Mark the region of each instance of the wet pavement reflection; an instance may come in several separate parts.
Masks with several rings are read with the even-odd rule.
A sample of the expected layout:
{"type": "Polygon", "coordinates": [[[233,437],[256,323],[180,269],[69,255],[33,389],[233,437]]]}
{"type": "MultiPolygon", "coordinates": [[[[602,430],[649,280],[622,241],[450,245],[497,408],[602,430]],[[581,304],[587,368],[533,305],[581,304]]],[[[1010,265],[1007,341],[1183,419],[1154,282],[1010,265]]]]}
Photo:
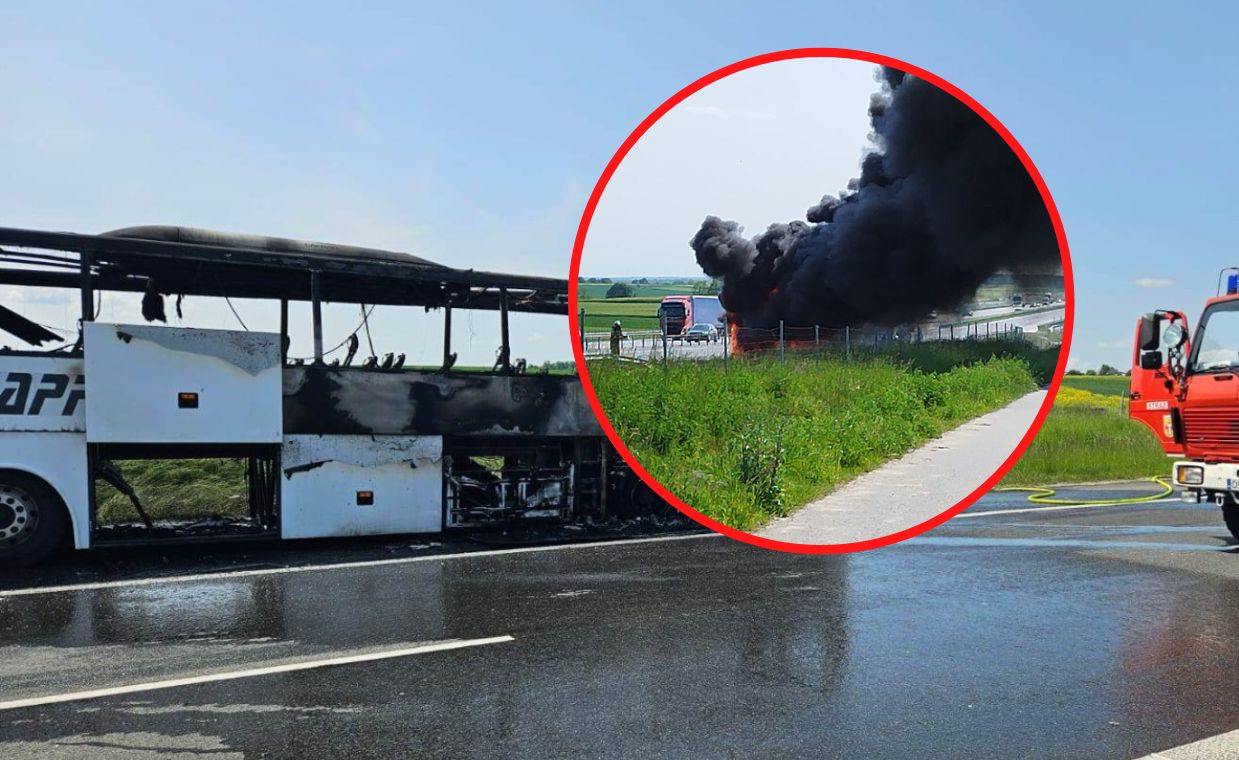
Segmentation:
{"type": "Polygon", "coordinates": [[[66,747],[114,750],[128,746],[242,755],[609,756],[753,755],[799,757],[1134,757],[1239,727],[1230,674],[1239,661],[1239,562],[1216,533],[1216,515],[1163,505],[1139,510],[999,516],[950,523],[924,539],[857,556],[812,556],[772,553],[715,537],[208,580],[0,597],[0,700],[446,639],[512,635],[516,641],[497,646],[9,711],[0,727],[0,751],[13,758],[35,753],[53,739],[66,747]]]}

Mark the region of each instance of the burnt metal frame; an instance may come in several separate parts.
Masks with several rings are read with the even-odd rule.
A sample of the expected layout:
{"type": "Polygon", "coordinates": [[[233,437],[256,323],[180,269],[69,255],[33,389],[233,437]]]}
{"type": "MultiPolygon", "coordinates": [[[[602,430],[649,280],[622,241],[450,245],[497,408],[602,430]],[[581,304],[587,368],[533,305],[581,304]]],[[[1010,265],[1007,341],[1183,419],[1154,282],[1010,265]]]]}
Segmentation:
{"type": "Polygon", "coordinates": [[[172,283],[159,282],[160,292],[207,296],[312,301],[311,282],[304,274],[319,272],[321,300],[344,303],[464,308],[499,311],[505,306],[512,311],[567,315],[567,280],[536,276],[506,274],[434,265],[411,258],[409,262],[326,253],[300,253],[112,236],[40,231],[0,227],[0,245],[79,254],[79,273],[42,269],[32,262],[22,267],[0,267],[0,284],[58,287],[81,290],[84,318],[92,311],[94,290],[145,292],[152,277],[172,277],[172,283]],[[216,269],[229,274],[233,284],[222,294],[220,283],[198,276],[194,269],[216,269]]]}
{"type": "Polygon", "coordinates": [[[339,253],[290,252],[108,235],[88,235],[0,227],[0,245],[78,253],[78,272],[49,270],[27,260],[23,267],[0,267],[0,284],[69,288],[80,290],[82,323],[94,320],[95,290],[146,292],[154,280],[160,292],[216,297],[225,296],[280,300],[282,340],[287,337],[287,305],[290,300],[310,301],[312,309],[315,363],[323,363],[321,304],[326,302],[415,306],[445,309],[444,367],[448,366],[452,307],[500,311],[502,340],[496,369],[511,371],[509,319],[510,311],[567,315],[567,280],[459,269],[432,264],[410,256],[408,261],[369,258],[339,253]],[[224,287],[218,274],[228,272],[232,287],[224,287]],[[198,277],[206,269],[215,277],[198,277]]]}
{"type": "MultiPolygon", "coordinates": [[[[450,457],[453,462],[457,461],[463,451],[472,450],[473,455],[490,456],[502,456],[558,449],[561,463],[569,464],[571,474],[568,478],[567,509],[571,514],[578,510],[578,483],[581,478],[580,440],[553,436],[534,436],[522,438],[518,441],[509,438],[481,435],[450,435],[443,438],[443,450],[445,458],[450,457]]],[[[449,479],[444,476],[442,490],[443,507],[440,528],[445,531],[482,527],[483,524],[451,524],[450,516],[453,506],[448,497],[449,479]]],[[[499,520],[493,526],[502,526],[506,521],[499,520]]],[[[599,516],[605,518],[605,507],[599,516]]],[[[602,481],[605,485],[605,471],[602,475],[602,481]]],[[[605,505],[605,494],[601,499],[605,505]]]]}

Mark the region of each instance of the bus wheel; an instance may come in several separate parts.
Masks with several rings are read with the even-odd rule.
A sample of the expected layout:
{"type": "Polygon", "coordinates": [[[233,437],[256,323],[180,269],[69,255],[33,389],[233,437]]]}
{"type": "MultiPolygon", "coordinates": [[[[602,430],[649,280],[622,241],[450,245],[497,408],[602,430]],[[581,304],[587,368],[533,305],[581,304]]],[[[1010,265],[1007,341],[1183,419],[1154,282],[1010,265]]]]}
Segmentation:
{"type": "Polygon", "coordinates": [[[675,509],[663,501],[661,497],[634,474],[633,479],[634,483],[630,493],[630,502],[635,510],[635,514],[639,516],[664,516],[675,513],[675,509]]]}
{"type": "Polygon", "coordinates": [[[1234,498],[1228,495],[1225,499],[1222,506],[1222,512],[1225,524],[1230,532],[1237,542],[1239,542],[1239,507],[1234,498]]]}
{"type": "Polygon", "coordinates": [[[0,566],[21,567],[32,565],[44,559],[59,547],[66,537],[68,526],[66,510],[59,496],[44,482],[31,476],[14,472],[0,472],[0,566]]]}

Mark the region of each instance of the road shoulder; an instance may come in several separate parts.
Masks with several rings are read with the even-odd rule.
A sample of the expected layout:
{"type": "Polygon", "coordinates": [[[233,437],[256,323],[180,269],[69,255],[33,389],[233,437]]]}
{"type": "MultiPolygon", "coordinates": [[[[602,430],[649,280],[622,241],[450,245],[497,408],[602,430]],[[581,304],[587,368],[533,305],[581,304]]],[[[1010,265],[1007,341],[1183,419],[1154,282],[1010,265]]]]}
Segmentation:
{"type": "Polygon", "coordinates": [[[803,544],[831,544],[855,542],[884,536],[914,526],[941,513],[968,495],[999,467],[1030,427],[1047,393],[1042,390],[1025,395],[1003,408],[974,419],[848,483],[823,498],[809,503],[788,517],[775,520],[756,533],[762,537],[803,544]]]}

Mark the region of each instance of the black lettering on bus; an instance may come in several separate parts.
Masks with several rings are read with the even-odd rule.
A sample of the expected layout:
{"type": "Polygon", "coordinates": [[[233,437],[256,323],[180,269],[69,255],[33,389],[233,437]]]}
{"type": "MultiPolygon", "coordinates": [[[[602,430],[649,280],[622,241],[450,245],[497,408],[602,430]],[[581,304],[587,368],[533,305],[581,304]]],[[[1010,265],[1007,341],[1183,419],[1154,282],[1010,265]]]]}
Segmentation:
{"type": "Polygon", "coordinates": [[[69,416],[73,415],[76,410],[78,403],[84,399],[84,376],[80,375],[75,378],[73,390],[69,392],[62,415],[69,416]]]}
{"type": "Polygon", "coordinates": [[[16,387],[9,385],[0,390],[0,414],[7,415],[15,414],[19,415],[25,412],[27,402],[32,381],[32,374],[19,372],[9,372],[5,383],[16,384],[16,387]]]}
{"type": "Polygon", "coordinates": [[[62,397],[69,385],[69,376],[62,374],[44,374],[41,379],[41,384],[34,394],[28,413],[32,415],[40,415],[45,401],[62,397]],[[51,383],[49,386],[42,385],[51,383]]]}

